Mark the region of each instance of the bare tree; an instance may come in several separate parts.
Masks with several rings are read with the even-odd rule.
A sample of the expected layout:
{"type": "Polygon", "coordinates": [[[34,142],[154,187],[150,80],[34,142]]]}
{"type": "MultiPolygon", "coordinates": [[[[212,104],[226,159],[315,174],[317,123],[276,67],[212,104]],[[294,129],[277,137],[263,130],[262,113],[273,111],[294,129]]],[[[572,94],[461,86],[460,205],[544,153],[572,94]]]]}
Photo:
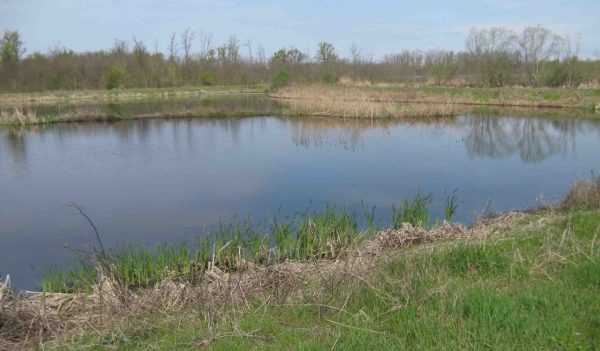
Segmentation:
{"type": "Polygon", "coordinates": [[[181,42],[182,47],[184,52],[184,61],[185,63],[189,63],[191,58],[191,54],[192,44],[195,36],[195,32],[190,30],[189,28],[186,28],[180,36],[181,42]]]}
{"type": "Polygon", "coordinates": [[[258,58],[258,62],[263,66],[267,65],[266,64],[266,56],[264,47],[259,43],[257,51],[258,58]]]}
{"type": "Polygon", "coordinates": [[[168,49],[169,53],[169,61],[174,63],[177,59],[179,51],[179,48],[177,44],[176,38],[176,34],[174,31],[170,36],[169,41],[169,45],[168,49]]]}
{"type": "Polygon", "coordinates": [[[252,44],[250,39],[247,39],[246,43],[243,45],[246,46],[248,49],[248,55],[249,63],[252,64],[253,62],[253,57],[252,44]]]}
{"type": "Polygon", "coordinates": [[[210,60],[211,56],[215,56],[212,53],[213,49],[212,48],[212,34],[206,33],[202,31],[199,32],[200,46],[200,56],[201,60],[206,61],[210,60]]]}
{"type": "Polygon", "coordinates": [[[240,56],[239,49],[240,49],[240,45],[238,40],[235,35],[231,35],[229,39],[226,46],[227,56],[228,61],[234,64],[237,64],[239,60],[240,56]]]}
{"type": "Polygon", "coordinates": [[[542,76],[545,65],[551,57],[558,54],[561,41],[560,37],[554,34],[549,30],[539,26],[534,27],[528,27],[524,29],[518,41],[518,44],[523,58],[525,70],[530,84],[539,84],[542,76]]]}
{"type": "Polygon", "coordinates": [[[137,40],[134,36],[133,41],[134,44],[132,53],[138,70],[139,79],[141,80],[144,87],[148,87],[147,66],[148,52],[146,46],[141,40],[137,40]]]}
{"type": "Polygon", "coordinates": [[[114,42],[111,52],[113,55],[122,56],[127,54],[128,52],[128,46],[126,41],[115,39],[114,42]]]}
{"type": "Polygon", "coordinates": [[[362,51],[360,47],[359,47],[354,43],[350,46],[351,61],[352,59],[353,74],[356,78],[357,74],[358,65],[362,63],[362,51]]]}
{"type": "Polygon", "coordinates": [[[480,29],[474,28],[470,31],[466,41],[466,46],[474,67],[478,72],[482,81],[485,85],[496,86],[501,86],[511,82],[514,70],[512,57],[515,56],[514,42],[516,37],[514,32],[502,27],[495,27],[490,29],[480,29]]]}

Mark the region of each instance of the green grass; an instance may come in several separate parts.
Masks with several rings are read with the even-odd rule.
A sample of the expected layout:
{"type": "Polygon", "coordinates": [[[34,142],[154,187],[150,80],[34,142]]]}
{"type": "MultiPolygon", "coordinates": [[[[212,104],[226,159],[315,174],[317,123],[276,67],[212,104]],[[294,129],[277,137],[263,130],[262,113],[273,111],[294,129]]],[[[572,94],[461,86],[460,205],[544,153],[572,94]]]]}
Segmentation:
{"type": "Polygon", "coordinates": [[[247,310],[224,312],[208,321],[199,311],[175,311],[163,317],[141,316],[119,332],[85,334],[57,347],[66,350],[133,350],[150,349],[159,350],[204,348],[212,350],[282,349],[315,350],[413,349],[596,350],[600,348],[600,252],[595,232],[600,226],[600,212],[563,213],[561,220],[532,229],[519,227],[544,219],[545,214],[531,215],[527,221],[513,227],[509,233],[468,241],[447,240],[425,247],[415,247],[379,260],[372,273],[371,284],[353,283],[346,286],[326,286],[326,291],[317,298],[312,289],[308,287],[301,300],[291,304],[280,304],[251,301],[247,310]]]}
{"type": "MultiPolygon", "coordinates": [[[[121,282],[124,286],[132,289],[150,287],[168,278],[184,279],[193,283],[201,280],[205,271],[210,264],[229,271],[239,270],[245,261],[265,265],[292,260],[336,259],[344,249],[349,248],[377,233],[378,229],[374,223],[374,209],[363,205],[364,213],[360,214],[347,208],[342,208],[326,205],[322,211],[304,213],[295,218],[288,218],[281,220],[274,218],[266,228],[257,227],[248,219],[238,224],[222,225],[203,234],[201,239],[194,242],[184,242],[160,245],[155,249],[130,246],[122,247],[108,252],[108,272],[104,272],[121,282]]],[[[40,282],[44,292],[88,292],[94,283],[95,269],[85,262],[71,270],[54,267],[43,275],[40,282]]],[[[423,195],[418,193],[413,197],[406,198],[399,209],[393,207],[391,225],[398,229],[405,221],[416,226],[430,226],[429,206],[432,199],[431,195],[423,195]]]]}

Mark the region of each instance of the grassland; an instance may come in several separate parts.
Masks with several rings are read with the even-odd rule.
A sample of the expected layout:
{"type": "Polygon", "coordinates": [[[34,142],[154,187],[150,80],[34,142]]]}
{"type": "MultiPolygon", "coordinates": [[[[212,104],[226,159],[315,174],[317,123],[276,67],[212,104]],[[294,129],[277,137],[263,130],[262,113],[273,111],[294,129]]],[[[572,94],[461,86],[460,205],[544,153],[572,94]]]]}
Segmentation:
{"type": "Polygon", "coordinates": [[[506,107],[524,109],[534,108],[553,116],[599,118],[600,89],[501,88],[484,88],[450,87],[309,85],[289,86],[271,91],[267,97],[267,85],[252,86],[222,86],[195,88],[144,89],[88,91],[69,91],[15,94],[0,94],[0,125],[19,125],[108,120],[169,117],[176,118],[270,115],[345,117],[350,118],[408,118],[447,117],[469,112],[474,109],[506,107]],[[123,111],[123,106],[139,103],[156,103],[182,101],[181,105],[172,104],[169,109],[156,108],[152,111],[123,111]],[[206,108],[201,102],[209,100],[222,101],[223,108],[206,108]],[[256,103],[251,106],[236,106],[235,101],[254,99],[256,103]],[[186,101],[196,101],[200,105],[190,106],[186,101]],[[45,112],[54,107],[55,111],[51,113],[45,112]]]}
{"type": "Polygon", "coordinates": [[[265,93],[267,89],[267,85],[250,85],[244,86],[230,85],[228,86],[213,86],[191,87],[163,88],[127,89],[97,90],[66,90],[26,93],[4,93],[0,94],[0,106],[11,105],[68,103],[79,102],[83,103],[96,102],[121,102],[177,98],[186,97],[201,97],[209,95],[261,94],[265,93]]]}
{"type": "Polygon", "coordinates": [[[292,86],[281,89],[270,95],[276,98],[288,99],[314,100],[322,97],[331,100],[335,97],[339,97],[343,100],[350,100],[380,102],[455,104],[524,107],[578,108],[587,109],[592,109],[600,103],[600,89],[529,88],[518,87],[490,88],[419,86],[377,86],[311,85],[307,86],[292,86]]]}
{"type": "Polygon", "coordinates": [[[600,108],[600,89],[499,88],[437,87],[385,86],[364,86],[314,85],[312,86],[292,86],[283,88],[270,94],[272,98],[282,101],[289,107],[284,112],[290,115],[308,115],[376,118],[377,117],[398,117],[449,116],[468,111],[468,108],[485,106],[500,107],[518,107],[568,109],[593,113],[600,108]]]}
{"type": "MultiPolygon", "coordinates": [[[[309,216],[287,235],[284,223],[274,226],[280,233],[272,252],[284,249],[283,254],[274,255],[271,262],[256,260],[231,244],[238,230],[229,231],[220,244],[214,243],[207,265],[199,281],[189,280],[190,275],[176,271],[177,263],[160,261],[160,254],[148,259],[157,261],[150,271],[166,270],[168,274],[151,283],[122,285],[125,280],[106,275],[87,293],[31,294],[17,298],[5,290],[0,317],[0,348],[37,347],[53,350],[211,349],[215,350],[278,349],[507,349],[597,349],[600,345],[600,302],[597,297],[600,290],[600,185],[599,181],[578,183],[557,207],[522,213],[510,213],[494,218],[481,220],[471,227],[449,224],[426,226],[432,222],[424,210],[429,201],[425,195],[413,198],[394,212],[393,227],[356,241],[361,232],[347,211],[331,211],[309,216]],[[312,251],[302,251],[297,244],[313,238],[312,251]],[[229,257],[238,261],[222,261],[229,257]]],[[[174,251],[180,264],[185,265],[187,254],[174,251]]],[[[448,214],[453,206],[450,198],[446,206],[448,214]]],[[[132,267],[136,265],[123,261],[120,265],[132,267]]]]}

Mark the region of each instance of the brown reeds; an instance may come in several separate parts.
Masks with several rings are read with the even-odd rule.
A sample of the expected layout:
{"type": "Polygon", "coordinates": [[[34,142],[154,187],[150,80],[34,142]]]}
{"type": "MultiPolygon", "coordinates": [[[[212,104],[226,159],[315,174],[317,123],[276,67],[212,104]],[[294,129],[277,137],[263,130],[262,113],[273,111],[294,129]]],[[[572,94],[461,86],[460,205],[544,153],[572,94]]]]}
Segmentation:
{"type": "Polygon", "coordinates": [[[394,118],[417,117],[446,117],[456,115],[459,111],[453,103],[442,101],[434,104],[427,101],[421,101],[417,99],[399,99],[387,93],[374,93],[367,90],[352,88],[331,88],[319,86],[297,86],[281,89],[269,96],[283,102],[288,107],[284,110],[284,114],[296,116],[329,116],[353,118],[394,118]]]}
{"type": "Polygon", "coordinates": [[[388,87],[360,85],[325,86],[319,85],[307,85],[303,86],[288,86],[271,93],[270,97],[280,100],[289,105],[289,114],[332,115],[354,117],[369,117],[446,116],[456,114],[460,106],[499,106],[506,107],[567,108],[589,109],[590,104],[598,104],[594,98],[581,96],[577,94],[566,94],[562,96],[557,91],[535,90],[518,88],[490,89],[446,89],[442,87],[432,89],[409,87],[388,87]]]}

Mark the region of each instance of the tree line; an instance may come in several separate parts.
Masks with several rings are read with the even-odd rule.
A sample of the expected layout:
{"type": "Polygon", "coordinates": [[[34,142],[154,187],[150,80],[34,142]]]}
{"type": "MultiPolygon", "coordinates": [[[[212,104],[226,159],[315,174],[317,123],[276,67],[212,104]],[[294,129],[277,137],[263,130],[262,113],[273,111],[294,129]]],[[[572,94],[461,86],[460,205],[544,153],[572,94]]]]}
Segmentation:
{"type": "Polygon", "coordinates": [[[520,33],[501,27],[486,29],[474,28],[469,31],[463,51],[441,50],[405,50],[376,59],[356,45],[350,46],[347,57],[342,57],[332,43],[322,42],[318,44],[314,56],[292,47],[279,49],[267,57],[264,48],[259,45],[254,47],[251,41],[242,42],[234,35],[222,44],[215,44],[211,35],[186,29],[180,33],[171,33],[164,53],[157,46],[151,49],[143,41],[133,38],[131,42],[116,39],[111,49],[88,52],[78,52],[60,47],[51,48],[47,53],[36,52],[26,55],[25,46],[18,31],[7,30],[0,39],[0,91],[27,91],[132,88],[266,83],[285,85],[291,81],[306,83],[319,82],[334,83],[346,79],[367,83],[390,82],[411,82],[441,85],[464,85],[494,87],[517,85],[530,86],[564,86],[573,87],[588,83],[597,84],[600,80],[600,61],[579,59],[579,39],[559,35],[543,27],[526,27],[520,33]]]}

